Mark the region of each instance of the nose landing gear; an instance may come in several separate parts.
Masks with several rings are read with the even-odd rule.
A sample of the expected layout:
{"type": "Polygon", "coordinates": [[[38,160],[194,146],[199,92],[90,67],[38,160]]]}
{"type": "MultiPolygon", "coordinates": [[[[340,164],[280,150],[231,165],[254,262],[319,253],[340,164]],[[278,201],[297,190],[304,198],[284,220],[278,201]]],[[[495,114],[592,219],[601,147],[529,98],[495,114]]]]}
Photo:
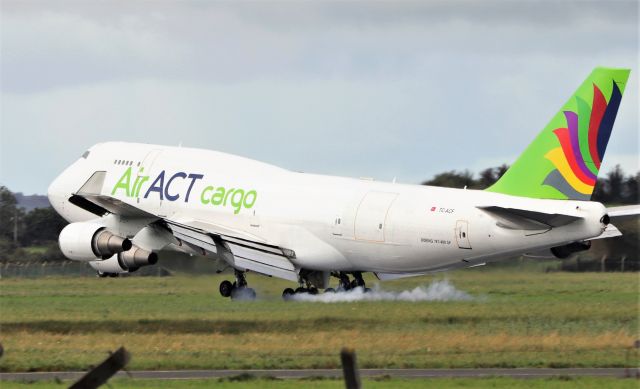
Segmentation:
{"type": "Polygon", "coordinates": [[[219,287],[220,294],[224,297],[229,297],[233,300],[253,300],[256,298],[256,294],[255,290],[249,287],[246,281],[245,274],[241,271],[235,270],[235,277],[236,279],[234,284],[227,280],[222,281],[219,287]]]}

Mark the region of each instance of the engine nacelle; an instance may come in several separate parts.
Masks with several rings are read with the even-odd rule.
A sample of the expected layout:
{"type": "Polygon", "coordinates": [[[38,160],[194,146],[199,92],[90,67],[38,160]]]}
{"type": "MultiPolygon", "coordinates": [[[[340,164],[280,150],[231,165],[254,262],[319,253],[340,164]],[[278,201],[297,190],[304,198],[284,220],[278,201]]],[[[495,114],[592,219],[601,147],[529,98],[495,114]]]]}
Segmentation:
{"type": "Polygon", "coordinates": [[[158,257],[156,253],[148,251],[134,245],[130,250],[114,255],[107,259],[103,260],[94,260],[89,262],[90,266],[96,270],[102,275],[127,273],[136,271],[141,266],[153,265],[158,262],[158,257]]]}
{"type": "Polygon", "coordinates": [[[585,241],[583,242],[576,242],[570,243],[566,245],[554,247],[550,249],[551,253],[557,258],[562,259],[567,259],[570,255],[574,253],[588,250],[591,246],[591,241],[585,241]]]}
{"type": "Polygon", "coordinates": [[[59,243],[61,250],[66,257],[73,260],[84,261],[91,261],[97,258],[108,258],[118,253],[131,249],[132,245],[131,240],[116,235],[106,230],[105,226],[98,222],[79,222],[67,225],[61,232],[59,238],[59,243]]]}

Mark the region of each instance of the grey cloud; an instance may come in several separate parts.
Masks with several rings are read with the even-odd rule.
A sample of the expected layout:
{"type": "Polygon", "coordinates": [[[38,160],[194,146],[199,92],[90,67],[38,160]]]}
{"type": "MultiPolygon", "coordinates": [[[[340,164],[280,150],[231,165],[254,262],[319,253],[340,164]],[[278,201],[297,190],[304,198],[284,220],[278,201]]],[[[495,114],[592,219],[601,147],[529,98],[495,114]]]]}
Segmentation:
{"type": "Polygon", "coordinates": [[[39,157],[25,162],[21,171],[4,168],[0,180],[18,190],[44,192],[49,181],[89,145],[110,139],[188,145],[240,154],[295,170],[351,176],[372,176],[415,183],[443,170],[485,166],[486,161],[508,162],[521,152],[595,65],[633,67],[606,158],[629,161],[638,155],[638,6],[636,2],[484,2],[287,2],[275,3],[253,2],[2,2],[2,42],[1,69],[0,162],[5,168],[23,157],[25,150],[39,157]]]}
{"type": "Polygon", "coordinates": [[[560,57],[587,59],[596,51],[613,55],[638,45],[637,2],[582,2],[543,3],[503,1],[484,3],[460,2],[354,3],[350,2],[200,3],[160,2],[149,8],[146,2],[122,2],[115,6],[110,3],[72,2],[72,7],[63,7],[60,2],[38,4],[38,8],[9,3],[8,12],[3,12],[2,89],[11,92],[33,92],[47,88],[124,79],[151,78],[192,79],[202,82],[223,83],[268,77],[295,78],[347,75],[351,77],[396,77],[423,72],[443,54],[455,53],[461,61],[482,57],[500,57],[506,61],[515,55],[547,54],[550,60],[560,57]]]}

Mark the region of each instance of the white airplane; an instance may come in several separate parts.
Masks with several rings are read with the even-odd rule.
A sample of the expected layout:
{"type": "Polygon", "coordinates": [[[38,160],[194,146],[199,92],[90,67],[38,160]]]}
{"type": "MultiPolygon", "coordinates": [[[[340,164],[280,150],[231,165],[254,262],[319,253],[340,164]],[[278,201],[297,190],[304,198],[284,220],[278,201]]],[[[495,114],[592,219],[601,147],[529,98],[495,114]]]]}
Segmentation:
{"type": "Polygon", "coordinates": [[[365,286],[362,272],[373,272],[381,280],[478,265],[523,254],[546,251],[561,259],[575,252],[588,249],[592,239],[621,235],[610,222],[613,218],[638,214],[638,206],[607,210],[601,203],[589,201],[629,73],[627,69],[596,68],[521,156],[496,184],[484,191],[398,184],[293,172],[254,160],[218,152],[198,149],[119,142],[102,143],[93,146],[51,183],[47,193],[52,205],[69,223],[59,236],[60,249],[69,259],[88,262],[102,276],[131,272],[164,258],[171,261],[173,251],[216,259],[222,268],[234,269],[235,282],[223,281],[219,291],[224,297],[256,296],[247,284],[245,273],[252,272],[298,282],[298,289],[287,288],[282,294],[328,292],[331,275],[339,279],[339,290],[365,286]]]}

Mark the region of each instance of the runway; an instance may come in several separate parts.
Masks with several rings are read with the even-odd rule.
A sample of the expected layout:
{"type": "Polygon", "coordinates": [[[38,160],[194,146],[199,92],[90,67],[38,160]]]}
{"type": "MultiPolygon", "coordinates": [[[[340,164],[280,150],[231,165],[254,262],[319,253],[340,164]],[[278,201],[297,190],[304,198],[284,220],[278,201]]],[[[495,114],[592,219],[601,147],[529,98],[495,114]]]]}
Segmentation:
{"type": "MultiPolygon", "coordinates": [[[[638,372],[638,369],[611,368],[487,368],[485,369],[359,369],[361,377],[377,377],[388,376],[398,378],[426,378],[449,377],[473,377],[478,378],[494,376],[517,378],[539,378],[559,376],[586,377],[617,377],[622,378],[630,375],[635,377],[638,372]]],[[[245,374],[257,377],[272,377],[282,379],[290,379],[316,377],[340,378],[343,374],[341,369],[283,369],[281,370],[194,370],[124,371],[117,372],[117,377],[127,377],[137,379],[161,379],[165,380],[180,379],[201,379],[231,377],[245,374]]],[[[73,372],[36,372],[14,373],[0,373],[0,381],[30,381],[59,379],[64,380],[75,380],[82,376],[84,372],[75,371],[73,372]]]]}

